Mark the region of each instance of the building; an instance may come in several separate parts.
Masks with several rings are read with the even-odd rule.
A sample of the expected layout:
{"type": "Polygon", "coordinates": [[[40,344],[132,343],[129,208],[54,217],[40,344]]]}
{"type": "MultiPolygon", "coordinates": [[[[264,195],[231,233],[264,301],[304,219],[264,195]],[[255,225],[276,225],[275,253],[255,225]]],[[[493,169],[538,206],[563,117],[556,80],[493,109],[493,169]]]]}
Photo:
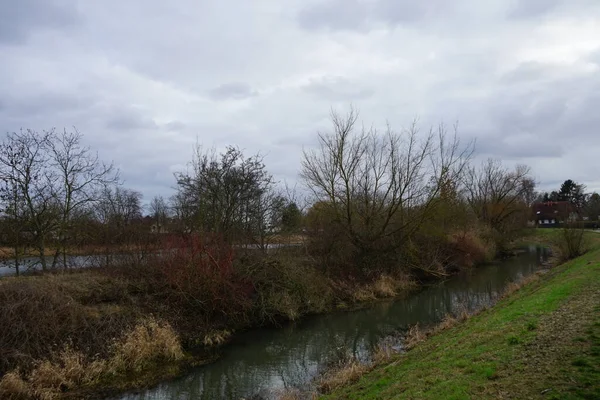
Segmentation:
{"type": "Polygon", "coordinates": [[[543,202],[534,204],[532,208],[534,221],[536,226],[555,226],[565,222],[577,221],[577,214],[572,204],[567,201],[556,201],[554,202],[543,202]]]}

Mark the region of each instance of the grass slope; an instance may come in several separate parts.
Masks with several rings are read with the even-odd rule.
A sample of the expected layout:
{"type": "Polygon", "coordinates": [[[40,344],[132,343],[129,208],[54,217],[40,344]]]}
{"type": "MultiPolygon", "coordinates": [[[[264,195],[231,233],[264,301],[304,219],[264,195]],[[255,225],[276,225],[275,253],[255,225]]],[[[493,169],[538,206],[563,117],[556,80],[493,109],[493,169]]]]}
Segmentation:
{"type": "Polygon", "coordinates": [[[545,398],[550,399],[600,399],[600,250],[596,250],[556,268],[536,282],[526,286],[494,307],[475,316],[464,323],[432,337],[409,352],[396,358],[390,363],[376,368],[351,386],[345,387],[323,398],[330,399],[511,399],[545,398]]]}

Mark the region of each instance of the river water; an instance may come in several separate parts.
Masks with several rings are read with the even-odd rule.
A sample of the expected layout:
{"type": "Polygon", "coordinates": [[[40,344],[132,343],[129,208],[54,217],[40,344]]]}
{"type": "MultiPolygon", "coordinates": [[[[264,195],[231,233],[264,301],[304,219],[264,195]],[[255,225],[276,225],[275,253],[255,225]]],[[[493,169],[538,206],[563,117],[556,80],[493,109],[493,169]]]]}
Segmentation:
{"type": "Polygon", "coordinates": [[[474,310],[486,305],[493,304],[509,282],[518,280],[537,271],[548,256],[546,249],[532,246],[518,256],[462,273],[438,284],[433,285],[405,299],[379,303],[362,310],[309,317],[300,322],[277,329],[256,329],[239,335],[234,342],[224,347],[220,358],[214,363],[197,368],[186,375],[142,392],[123,394],[116,399],[127,400],[156,400],[237,399],[253,397],[272,398],[284,388],[306,388],[325,366],[338,359],[342,353],[348,353],[360,359],[368,358],[370,351],[382,338],[406,329],[413,324],[427,325],[439,322],[447,313],[455,313],[463,309],[474,310]]]}

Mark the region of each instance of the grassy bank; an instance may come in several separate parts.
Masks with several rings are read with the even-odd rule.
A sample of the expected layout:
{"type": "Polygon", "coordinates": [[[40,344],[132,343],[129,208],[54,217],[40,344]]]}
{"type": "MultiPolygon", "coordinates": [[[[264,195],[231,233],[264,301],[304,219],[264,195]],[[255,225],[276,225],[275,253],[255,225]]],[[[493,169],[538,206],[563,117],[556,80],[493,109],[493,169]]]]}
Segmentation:
{"type": "MultiPolygon", "coordinates": [[[[482,312],[461,324],[450,326],[417,345],[405,354],[396,356],[362,376],[352,384],[333,391],[324,399],[457,399],[538,398],[561,399],[600,399],[600,251],[594,243],[595,249],[580,257],[556,267],[536,281],[525,286],[500,302],[493,308],[482,312]]],[[[565,233],[559,230],[541,230],[528,241],[556,241],[565,233]]],[[[596,237],[589,236],[587,240],[597,242],[596,237]]]]}

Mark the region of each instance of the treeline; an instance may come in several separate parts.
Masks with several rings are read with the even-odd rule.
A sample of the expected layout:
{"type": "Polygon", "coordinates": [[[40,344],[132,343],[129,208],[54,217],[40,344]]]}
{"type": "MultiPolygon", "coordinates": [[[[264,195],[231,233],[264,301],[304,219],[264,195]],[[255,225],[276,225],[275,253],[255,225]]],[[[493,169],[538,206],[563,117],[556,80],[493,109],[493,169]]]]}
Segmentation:
{"type": "Polygon", "coordinates": [[[0,199],[2,203],[2,240],[16,259],[34,249],[44,270],[66,264],[66,255],[85,246],[96,246],[104,252],[123,251],[123,246],[160,245],[163,236],[210,235],[232,245],[250,245],[265,250],[270,242],[294,235],[303,238],[308,254],[317,257],[327,271],[367,275],[398,269],[406,270],[417,269],[438,275],[461,264],[481,262],[498,254],[526,223],[530,206],[536,197],[535,184],[526,165],[510,169],[497,160],[489,160],[480,165],[472,165],[473,143],[461,144],[455,128],[451,133],[442,125],[424,132],[415,124],[399,132],[388,126],[383,132],[358,126],[358,113],[353,109],[344,115],[332,111],[332,131],[319,134],[319,147],[304,152],[300,177],[311,195],[300,198],[294,190],[283,190],[268,171],[260,154],[245,156],[240,149],[230,145],[222,154],[199,146],[187,170],[176,174],[177,193],[167,200],[160,196],[153,198],[145,219],[141,194],[121,186],[115,166],[101,161],[96,153],[84,146],[80,132],[35,131],[27,130],[8,134],[0,146],[0,199]]]}

